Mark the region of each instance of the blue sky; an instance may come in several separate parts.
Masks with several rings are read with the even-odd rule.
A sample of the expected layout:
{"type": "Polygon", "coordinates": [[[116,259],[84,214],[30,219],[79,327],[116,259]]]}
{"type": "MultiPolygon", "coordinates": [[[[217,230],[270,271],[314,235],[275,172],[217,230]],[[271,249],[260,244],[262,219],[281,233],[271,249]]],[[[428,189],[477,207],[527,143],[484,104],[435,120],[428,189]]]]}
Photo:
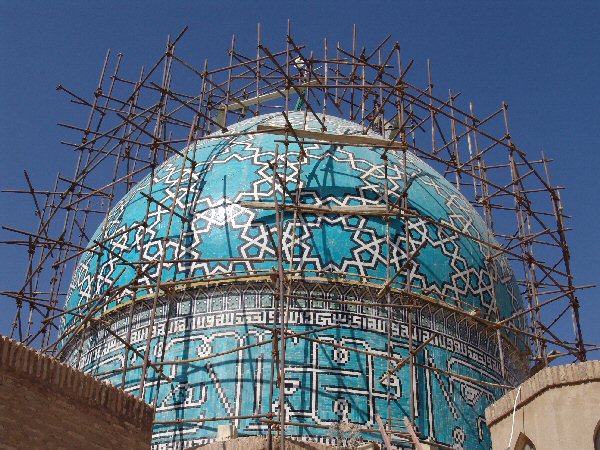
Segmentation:
{"type": "MultiPolygon", "coordinates": [[[[390,34],[401,42],[404,57],[415,59],[415,69],[424,73],[427,58],[431,59],[436,89],[460,91],[465,99],[473,100],[480,115],[494,111],[503,100],[509,104],[512,136],[518,147],[537,155],[541,149],[554,161],[551,174],[554,183],[568,187],[563,193],[566,212],[574,217],[569,223],[573,270],[577,284],[597,284],[600,278],[597,259],[600,252],[598,236],[600,160],[600,57],[600,4],[596,2],[503,2],[251,2],[93,2],[6,2],[0,2],[0,148],[3,157],[0,166],[0,188],[26,187],[22,169],[28,170],[36,187],[48,189],[57,171],[72,168],[72,153],[58,142],[66,136],[56,122],[83,123],[66,96],[54,90],[59,83],[88,97],[94,88],[107,48],[124,53],[124,65],[134,73],[141,64],[150,64],[163,51],[167,33],[176,34],[186,25],[191,26],[184,42],[188,55],[197,55],[198,66],[207,57],[214,65],[225,64],[232,33],[248,53],[255,51],[256,26],[261,21],[265,42],[283,46],[287,19],[291,17],[293,37],[320,51],[324,37],[350,45],[353,24],[357,23],[359,43],[371,47],[390,34]]],[[[30,198],[1,194],[0,224],[26,228],[33,228],[33,206],[30,198]]],[[[24,252],[4,246],[0,263],[0,290],[13,290],[26,271],[24,252]]],[[[580,293],[585,340],[600,343],[598,289],[580,293]]],[[[0,333],[6,333],[12,318],[6,299],[0,299],[0,333]]],[[[3,240],[12,237],[2,232],[3,240]]]]}

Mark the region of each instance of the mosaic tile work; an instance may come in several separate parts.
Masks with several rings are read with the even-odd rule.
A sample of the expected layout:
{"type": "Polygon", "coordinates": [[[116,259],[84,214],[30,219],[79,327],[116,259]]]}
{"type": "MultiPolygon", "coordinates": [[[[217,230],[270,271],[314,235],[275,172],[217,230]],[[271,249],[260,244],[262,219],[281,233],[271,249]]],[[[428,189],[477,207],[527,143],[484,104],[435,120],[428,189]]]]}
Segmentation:
{"type": "MultiPolygon", "coordinates": [[[[195,143],[187,155],[195,161],[194,168],[179,155],[168,160],[117,203],[91,240],[106,242],[100,252],[84,252],[75,270],[68,295],[67,308],[87,304],[111,286],[119,292],[107,301],[102,312],[114,328],[125,327],[123,313],[134,292],[128,285],[138,266],[144,287],[137,290],[138,298],[150,295],[158,274],[156,261],[162,258],[178,261],[164,264],[161,281],[199,280],[208,275],[218,280],[230,274],[268,273],[275,266],[273,242],[278,240],[273,211],[242,208],[241,201],[274,201],[272,163],[279,145],[279,165],[284,164],[282,137],[269,134],[247,134],[259,125],[284,126],[285,122],[280,113],[252,118],[230,127],[231,137],[216,137],[195,143]],[[237,257],[267,259],[263,261],[196,261],[206,259],[237,257]],[[167,226],[172,203],[176,205],[171,228],[167,226]],[[159,203],[146,199],[150,193],[159,203]]],[[[377,217],[301,214],[294,225],[292,212],[285,213],[282,236],[284,261],[294,260],[294,269],[304,271],[306,279],[333,276],[355,283],[384,284],[389,260],[392,275],[402,267],[409,253],[423,247],[410,269],[411,291],[452,304],[465,304],[482,311],[483,317],[509,317],[523,306],[509,263],[502,255],[489,260],[489,250],[482,242],[495,242],[470,204],[450,183],[424,162],[408,152],[406,175],[403,170],[402,152],[388,151],[388,201],[395,203],[403,191],[405,174],[410,183],[408,207],[419,215],[409,220],[409,237],[405,235],[405,221],[396,217],[387,222],[377,217]]],[[[291,420],[349,420],[370,425],[375,407],[389,388],[378,385],[386,361],[336,352],[300,338],[291,345],[291,358],[297,358],[297,381],[289,385],[291,420]]],[[[271,357],[269,344],[216,360],[172,369],[179,378],[175,388],[161,388],[161,415],[221,417],[249,409],[266,412],[269,400],[261,390],[250,403],[249,392],[269,385],[271,357]]],[[[301,203],[329,206],[385,205],[385,169],[382,149],[318,144],[305,144],[306,157],[301,160],[299,146],[290,144],[285,168],[286,188],[294,193],[299,185],[301,203]]],[[[178,299],[177,306],[192,315],[170,333],[164,344],[167,359],[197,357],[199,352],[213,352],[270,338],[267,332],[246,325],[271,322],[270,305],[245,306],[243,294],[237,300],[215,288],[203,308],[197,301],[178,299]]],[[[420,368],[414,390],[419,403],[420,429],[460,448],[486,448],[490,445],[482,419],[483,409],[497,393],[420,368]]],[[[428,316],[423,312],[423,320],[443,336],[453,336],[419,355],[421,365],[431,364],[479,378],[500,381],[496,344],[468,324],[439,311],[428,316]]],[[[342,329],[322,333],[321,337],[387,353],[387,332],[380,328],[381,319],[346,311],[342,329]]],[[[98,332],[83,339],[84,351],[65,349],[74,365],[79,361],[87,370],[103,372],[124,362],[118,342],[98,332]]],[[[409,376],[403,372],[389,387],[394,404],[394,418],[406,415],[409,376]]],[[[328,115],[324,120],[330,133],[361,134],[360,126],[328,115]]],[[[394,353],[406,350],[405,316],[394,320],[394,353]]],[[[183,427],[185,439],[211,439],[216,425],[209,423],[201,427],[183,427]]],[[[299,112],[289,116],[293,127],[320,131],[319,123],[299,112]]],[[[141,342],[147,334],[148,310],[138,312],[132,336],[141,342]]],[[[156,428],[156,443],[180,439],[177,431],[156,428]]],[[[520,357],[509,355],[505,363],[511,376],[520,377],[520,357]]],[[[324,319],[317,313],[306,323],[299,321],[291,328],[301,330],[324,319]]],[[[164,345],[157,337],[152,356],[158,359],[164,345]]],[[[67,315],[63,327],[72,327],[79,318],[67,315]]],[[[254,423],[246,432],[264,432],[264,426],[254,423]]],[[[395,279],[398,288],[407,280],[405,271],[395,279]]],[[[332,309],[327,314],[339,321],[341,316],[332,309]]],[[[134,371],[127,382],[135,389],[134,371]]],[[[247,283],[251,292],[261,282],[247,283]]],[[[298,428],[298,433],[324,433],[298,428]]],[[[511,325],[523,328],[522,317],[511,325]]],[[[115,375],[110,380],[118,384],[122,377],[115,375]]],[[[147,302],[140,301],[140,308],[148,308],[147,302]]],[[[284,197],[279,186],[278,202],[284,197]]]]}
{"type": "MultiPolygon", "coordinates": [[[[108,241],[99,253],[86,252],[75,270],[68,298],[68,308],[84,303],[110,286],[116,288],[127,284],[135,275],[134,269],[121,261],[143,262],[140,269],[146,273],[141,282],[156,283],[157,261],[163,253],[167,260],[244,257],[273,258],[275,254],[270,236],[277,240],[273,211],[252,210],[239,206],[242,201],[273,201],[271,164],[277,144],[281,147],[279,163],[283,164],[281,136],[250,134],[227,138],[217,138],[200,141],[187,155],[198,163],[193,171],[189,163],[182,169],[183,157],[175,156],[159,167],[153,181],[146,177],[116,205],[91,240],[108,241]],[[173,201],[177,202],[167,245],[163,249],[170,207],[173,201]],[[150,189],[160,205],[147,199],[150,189]],[[148,206],[150,210],[146,228],[142,224],[148,206]],[[181,173],[182,181],[175,200],[177,183],[181,173]],[[190,220],[182,224],[182,217],[190,220]]],[[[293,251],[296,268],[308,271],[339,271],[355,277],[386,277],[386,257],[389,252],[392,273],[401,268],[407,253],[426,243],[411,270],[412,290],[445,299],[456,298],[480,308],[489,316],[497,306],[501,317],[507,317],[520,308],[521,300],[508,263],[503,256],[494,257],[492,264],[486,261],[489,252],[483,244],[455,232],[452,228],[483,241],[491,240],[481,219],[468,202],[452,185],[425,163],[408,152],[409,208],[448,227],[432,224],[421,217],[410,220],[410,237],[407,250],[404,222],[398,218],[390,221],[390,247],[386,245],[386,223],[377,217],[303,214],[294,230],[291,213],[286,214],[283,236],[284,257],[289,261],[293,251]]],[[[288,191],[295,192],[300,166],[301,203],[332,206],[385,204],[383,149],[312,144],[304,146],[308,157],[300,164],[298,145],[290,145],[286,175],[288,191]]],[[[273,262],[182,262],[166,264],[162,277],[164,281],[184,279],[209,274],[217,275],[232,271],[269,270],[273,262]]],[[[401,154],[390,151],[388,172],[390,203],[396,202],[404,187],[401,154]]],[[[280,114],[251,118],[229,128],[231,133],[255,130],[258,124],[277,126],[286,125],[280,114]]],[[[328,132],[340,134],[360,134],[360,127],[345,120],[327,116],[328,132]]],[[[296,128],[303,127],[304,113],[291,113],[290,121],[296,128]]],[[[126,289],[106,310],[130,297],[131,291],[126,289]]],[[[313,118],[303,128],[318,131],[320,126],[313,118]]],[[[402,274],[396,281],[405,282],[402,274]]]]}
{"type": "MultiPolygon", "coordinates": [[[[269,284],[254,283],[188,291],[169,303],[165,298],[160,301],[151,352],[154,361],[199,358],[250,344],[268,343],[230,354],[180,365],[165,365],[164,370],[174,381],[161,381],[152,370],[146,398],[151,402],[158,390],[156,421],[254,415],[278,410],[278,388],[269,396],[272,363],[271,332],[254,326],[274,323],[273,299],[269,284]],[[165,343],[164,338],[167,327],[169,332],[165,343]]],[[[336,421],[347,421],[373,427],[375,412],[387,417],[387,397],[389,392],[392,417],[397,419],[409,415],[410,369],[406,365],[387,381],[383,376],[389,366],[386,359],[320,344],[299,338],[288,340],[285,390],[287,421],[327,426],[336,421]]],[[[375,299],[376,290],[335,284],[299,283],[294,293],[302,298],[291,303],[290,331],[297,334],[311,328],[337,324],[341,327],[311,335],[335,344],[387,355],[388,311],[368,305],[375,299]],[[325,300],[360,301],[363,305],[332,303],[325,300]]],[[[490,439],[483,416],[485,407],[503,393],[499,390],[417,367],[415,371],[416,421],[419,431],[456,448],[490,448],[490,439]]],[[[503,383],[495,333],[439,306],[429,305],[414,315],[414,346],[435,335],[434,341],[416,359],[417,364],[441,369],[495,383],[503,383]]],[[[102,328],[96,328],[67,350],[68,362],[121,386],[125,348],[102,328]]],[[[217,425],[230,423],[224,420],[203,424],[157,425],[154,434],[155,448],[182,448],[207,442],[215,438],[217,425]]],[[[408,309],[399,306],[391,319],[393,356],[401,358],[408,354],[408,309]]],[[[148,306],[141,303],[134,311],[132,325],[132,344],[143,352],[149,316],[148,306]]],[[[290,426],[286,432],[301,438],[327,442],[327,429],[290,426]]],[[[267,427],[255,418],[232,421],[242,434],[265,434],[267,427]]],[[[129,327],[127,308],[109,314],[113,331],[125,337],[129,327]]],[[[518,357],[507,350],[505,364],[514,377],[523,372],[518,357]]],[[[125,386],[133,395],[138,392],[140,369],[128,372],[125,386]]],[[[140,365],[141,359],[129,351],[128,366],[140,365]]],[[[403,306],[403,299],[397,293],[393,300],[403,306]]],[[[379,435],[364,434],[364,438],[379,440],[379,435]]]]}

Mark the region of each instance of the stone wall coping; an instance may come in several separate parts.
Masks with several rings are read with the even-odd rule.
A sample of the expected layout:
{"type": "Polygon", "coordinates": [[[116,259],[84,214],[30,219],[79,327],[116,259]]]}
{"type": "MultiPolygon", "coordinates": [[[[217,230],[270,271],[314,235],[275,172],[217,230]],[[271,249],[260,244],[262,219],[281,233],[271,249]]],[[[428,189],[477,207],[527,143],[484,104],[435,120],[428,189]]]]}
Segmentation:
{"type": "MultiPolygon", "coordinates": [[[[545,368],[531,377],[521,384],[521,390],[519,400],[517,404],[517,409],[519,409],[548,390],[567,385],[574,385],[600,381],[600,360],[593,360],[591,361],[581,362],[545,368]]],[[[494,403],[487,407],[485,411],[486,423],[490,427],[512,413],[518,389],[518,387],[508,392],[494,403]]]]}
{"type": "Polygon", "coordinates": [[[107,412],[115,417],[138,427],[151,427],[154,417],[154,409],[142,400],[113,386],[107,382],[96,378],[59,361],[55,358],[41,353],[5,336],[0,335],[0,374],[15,374],[68,398],[72,401],[107,412]]]}

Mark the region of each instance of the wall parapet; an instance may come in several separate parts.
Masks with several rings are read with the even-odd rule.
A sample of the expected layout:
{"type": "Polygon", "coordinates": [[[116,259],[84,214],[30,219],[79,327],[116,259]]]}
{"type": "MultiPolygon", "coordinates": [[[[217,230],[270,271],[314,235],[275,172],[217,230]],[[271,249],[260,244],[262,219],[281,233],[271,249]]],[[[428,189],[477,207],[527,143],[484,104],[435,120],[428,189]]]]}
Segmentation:
{"type": "MultiPolygon", "coordinates": [[[[551,389],[567,385],[581,384],[600,381],[600,360],[582,362],[545,368],[525,381],[520,385],[521,389],[518,403],[517,404],[517,410],[545,392],[551,389]]],[[[515,404],[515,400],[518,392],[518,387],[508,392],[485,410],[485,416],[488,427],[492,426],[504,418],[512,413],[515,404]]]]}
{"type": "Polygon", "coordinates": [[[63,363],[54,358],[27,347],[5,336],[0,335],[0,373],[14,374],[32,381],[39,385],[59,393],[73,402],[87,406],[107,413],[122,421],[127,422],[141,429],[152,427],[154,415],[154,409],[142,400],[90,375],[86,374],[63,363]]]}

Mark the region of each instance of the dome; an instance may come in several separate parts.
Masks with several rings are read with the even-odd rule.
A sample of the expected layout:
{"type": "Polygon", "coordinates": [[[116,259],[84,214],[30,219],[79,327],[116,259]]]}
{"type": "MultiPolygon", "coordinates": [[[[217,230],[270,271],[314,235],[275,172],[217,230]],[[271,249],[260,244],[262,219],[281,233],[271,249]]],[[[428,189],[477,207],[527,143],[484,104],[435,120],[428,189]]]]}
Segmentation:
{"type": "MultiPolygon", "coordinates": [[[[130,298],[133,289],[126,287],[136,275],[135,266],[142,272],[141,283],[154,284],[161,252],[166,251],[161,281],[194,280],[210,275],[212,280],[234,273],[239,276],[267,272],[276,265],[274,247],[277,237],[274,210],[246,208],[244,202],[273,202],[271,162],[279,145],[279,165],[283,164],[283,137],[271,134],[251,134],[260,125],[282,127],[287,124],[280,113],[251,118],[230,127],[224,138],[219,135],[195,142],[187,157],[196,163],[193,171],[187,163],[177,190],[184,155],[174,156],[157,168],[154,178],[147,176],[117,203],[91,240],[103,242],[99,252],[84,252],[75,271],[68,295],[67,309],[86,303],[95,294],[124,287],[105,308],[105,312],[130,298]],[[177,191],[177,201],[165,251],[164,249],[170,208],[177,191]],[[143,224],[148,208],[148,223],[143,224]],[[150,194],[158,203],[147,199],[150,194]]],[[[496,306],[500,318],[508,317],[521,307],[521,298],[505,256],[496,256],[489,262],[490,251],[485,242],[495,243],[481,218],[462,194],[436,171],[407,151],[408,204],[416,216],[409,222],[408,254],[420,251],[410,267],[411,291],[452,303],[480,309],[486,317],[495,317],[496,306]]],[[[304,277],[334,277],[362,283],[383,284],[386,279],[386,260],[389,253],[391,276],[402,268],[407,256],[404,220],[396,217],[387,222],[380,216],[300,213],[295,226],[289,209],[283,231],[283,259],[289,263],[293,255],[293,270],[304,271],[304,277]],[[390,228],[390,244],[386,240],[386,226],[390,228]]],[[[299,147],[291,143],[285,175],[288,192],[295,195],[299,175],[301,204],[329,206],[385,205],[384,149],[378,148],[310,144],[304,145],[306,157],[299,163],[299,147]]],[[[396,202],[404,189],[402,151],[388,151],[389,204],[396,202]]],[[[360,135],[361,127],[349,121],[325,115],[327,133],[360,135]]],[[[293,127],[320,132],[321,124],[301,111],[288,114],[293,127]]],[[[403,273],[395,278],[394,285],[400,287],[407,281],[403,273]]],[[[282,202],[280,183],[277,201],[282,202]]],[[[142,286],[136,295],[145,293],[142,286]]]]}
{"type": "MultiPolygon", "coordinates": [[[[484,408],[502,394],[501,386],[522,377],[526,368],[522,342],[483,323],[482,319],[508,318],[521,308],[521,299],[511,270],[503,254],[491,255],[487,243],[496,244],[481,218],[462,194],[431,167],[409,152],[358,145],[338,145],[311,140],[302,145],[290,144],[285,155],[284,137],[264,127],[285,127],[286,121],[280,113],[254,117],[193,143],[185,153],[171,157],[129,191],[110,211],[76,266],[65,307],[78,313],[65,316],[64,333],[73,331],[61,349],[61,359],[157,405],[153,441],[155,448],[185,448],[214,441],[218,424],[234,424],[242,435],[263,435],[270,431],[264,420],[277,416],[280,392],[285,403],[286,436],[327,442],[327,431],[334,423],[345,422],[376,430],[378,413],[397,419],[410,415],[413,403],[418,431],[452,448],[490,448],[490,435],[485,425],[484,408]],[[276,243],[280,239],[274,213],[275,194],[279,205],[285,200],[281,237],[287,291],[286,336],[285,383],[276,383],[279,345],[274,337],[279,322],[273,275],[277,266],[276,243]],[[399,203],[407,186],[409,218],[380,214],[384,205],[399,203]],[[145,351],[149,359],[160,364],[170,379],[163,381],[154,367],[143,374],[145,351]],[[417,345],[422,345],[412,367],[406,364],[389,374],[417,345]],[[380,294],[391,278],[388,304],[382,307],[380,294]],[[281,182],[273,184],[273,163],[276,157],[281,182]],[[89,315],[98,318],[80,329],[76,324],[89,315]],[[162,292],[152,295],[160,272],[162,292]],[[297,197],[300,213],[290,199],[297,197]],[[405,295],[408,280],[412,296],[405,295]]],[[[361,126],[332,116],[322,116],[329,134],[362,135],[361,126]]],[[[301,112],[287,116],[294,129],[320,132],[322,124],[301,112]]]]}

